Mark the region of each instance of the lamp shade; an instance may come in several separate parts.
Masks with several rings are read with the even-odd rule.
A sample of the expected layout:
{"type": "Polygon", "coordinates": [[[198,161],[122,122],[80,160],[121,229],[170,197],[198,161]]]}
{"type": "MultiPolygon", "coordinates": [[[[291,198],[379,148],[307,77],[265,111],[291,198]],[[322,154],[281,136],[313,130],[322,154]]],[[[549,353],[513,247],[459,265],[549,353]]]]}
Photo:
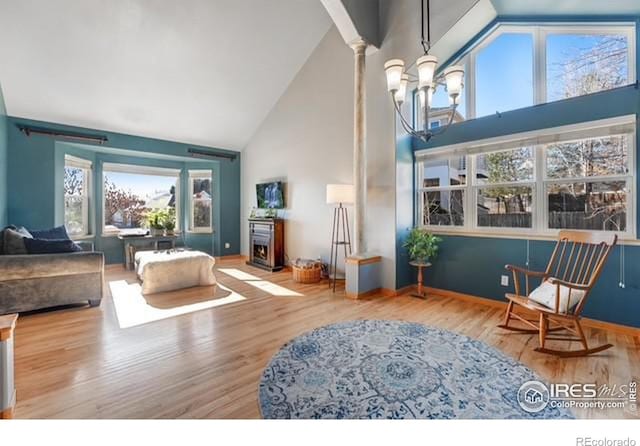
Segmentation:
{"type": "Polygon", "coordinates": [[[394,92],[399,90],[401,85],[402,77],[404,69],[404,62],[399,59],[393,59],[386,62],[384,66],[386,76],[387,80],[387,87],[389,92],[394,92]]]}
{"type": "Polygon", "coordinates": [[[447,91],[449,95],[455,97],[460,95],[462,91],[463,85],[464,70],[462,66],[454,65],[447,68],[444,72],[445,79],[447,87],[447,91]]]}
{"type": "Polygon", "coordinates": [[[398,90],[394,94],[396,102],[399,104],[401,104],[405,101],[407,89],[409,78],[408,74],[402,74],[400,85],[398,90]]]}
{"type": "Polygon", "coordinates": [[[326,200],[327,204],[354,204],[354,190],[353,185],[347,184],[328,184],[326,187],[326,200]]]}
{"type": "Polygon", "coordinates": [[[418,70],[418,79],[419,77],[418,87],[421,88],[433,85],[433,80],[435,71],[438,61],[437,57],[430,55],[425,55],[417,59],[416,63],[418,70]]]}

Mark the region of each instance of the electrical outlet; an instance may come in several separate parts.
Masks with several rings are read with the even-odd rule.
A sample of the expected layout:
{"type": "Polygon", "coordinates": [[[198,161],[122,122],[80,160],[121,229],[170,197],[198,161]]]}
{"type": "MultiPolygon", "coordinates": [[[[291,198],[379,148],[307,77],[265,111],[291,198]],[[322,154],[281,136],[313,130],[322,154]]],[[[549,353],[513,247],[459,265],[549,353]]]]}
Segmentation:
{"type": "Polygon", "coordinates": [[[507,275],[502,275],[501,278],[501,285],[505,287],[509,286],[509,276],[507,275]]]}
{"type": "Polygon", "coordinates": [[[229,249],[231,247],[230,243],[226,242],[224,246],[226,248],[224,249],[229,249]]]}

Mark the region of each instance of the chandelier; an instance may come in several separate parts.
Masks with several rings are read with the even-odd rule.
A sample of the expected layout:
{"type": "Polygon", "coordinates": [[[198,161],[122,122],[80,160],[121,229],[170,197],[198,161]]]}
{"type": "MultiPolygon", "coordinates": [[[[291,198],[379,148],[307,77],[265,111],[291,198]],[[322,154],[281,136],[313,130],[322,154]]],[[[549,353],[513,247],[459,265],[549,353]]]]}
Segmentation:
{"type": "Polygon", "coordinates": [[[438,58],[428,53],[431,48],[429,0],[427,0],[426,14],[427,18],[427,36],[425,40],[425,0],[421,0],[421,44],[425,54],[418,58],[414,65],[417,69],[417,77],[407,71],[414,66],[410,65],[406,71],[404,61],[400,59],[393,59],[386,62],[384,66],[388,90],[391,94],[395,109],[406,132],[427,142],[435,135],[441,134],[452,124],[461,95],[463,87],[464,67],[457,65],[453,65],[446,68],[443,73],[436,75],[436,69],[438,62],[438,58]],[[433,96],[437,88],[445,88],[449,98],[449,111],[450,115],[446,124],[435,129],[429,129],[429,113],[433,96]],[[408,87],[416,83],[420,102],[420,109],[422,129],[415,129],[404,117],[402,113],[402,105],[405,101],[408,87]]]}

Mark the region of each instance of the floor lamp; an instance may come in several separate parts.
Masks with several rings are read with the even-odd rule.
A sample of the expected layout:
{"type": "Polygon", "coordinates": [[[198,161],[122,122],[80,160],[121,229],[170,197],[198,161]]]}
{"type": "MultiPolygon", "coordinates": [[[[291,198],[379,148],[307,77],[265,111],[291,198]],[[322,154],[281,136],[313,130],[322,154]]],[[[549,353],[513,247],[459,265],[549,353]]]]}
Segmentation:
{"type": "Polygon", "coordinates": [[[334,205],[332,232],[331,251],[329,266],[329,277],[333,280],[329,283],[335,293],[336,288],[338,255],[340,247],[343,247],[345,259],[351,252],[351,245],[348,212],[344,205],[353,204],[354,200],[354,193],[352,185],[342,184],[328,184],[326,190],[326,198],[327,204],[334,205]]]}

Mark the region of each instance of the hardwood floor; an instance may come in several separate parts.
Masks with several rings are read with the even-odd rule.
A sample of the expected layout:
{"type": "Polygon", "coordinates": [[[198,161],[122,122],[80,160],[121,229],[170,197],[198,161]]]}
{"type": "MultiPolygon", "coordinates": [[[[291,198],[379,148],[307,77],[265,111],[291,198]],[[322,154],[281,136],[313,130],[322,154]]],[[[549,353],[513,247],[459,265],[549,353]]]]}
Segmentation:
{"type": "MultiPolygon", "coordinates": [[[[16,418],[258,418],[260,414],[257,400],[259,379],[265,365],[282,344],[299,334],[325,324],[352,319],[399,319],[424,323],[462,333],[490,344],[522,362],[550,382],[616,384],[640,381],[640,337],[588,329],[586,335],[600,343],[611,342],[615,347],[595,357],[562,359],[534,352],[537,336],[506,333],[496,327],[503,314],[499,308],[433,295],[427,301],[409,297],[372,297],[356,301],[345,298],[343,291],[332,294],[326,284],[302,285],[293,283],[289,272],[269,273],[245,266],[240,260],[225,260],[218,263],[216,275],[222,286],[194,289],[158,295],[147,303],[140,301],[134,275],[119,268],[110,268],[107,273],[107,287],[113,289],[98,308],[82,307],[24,315],[19,318],[15,338],[17,403],[16,418]]],[[[574,410],[577,416],[601,418],[633,418],[632,414],[618,410],[574,410]]]]}

